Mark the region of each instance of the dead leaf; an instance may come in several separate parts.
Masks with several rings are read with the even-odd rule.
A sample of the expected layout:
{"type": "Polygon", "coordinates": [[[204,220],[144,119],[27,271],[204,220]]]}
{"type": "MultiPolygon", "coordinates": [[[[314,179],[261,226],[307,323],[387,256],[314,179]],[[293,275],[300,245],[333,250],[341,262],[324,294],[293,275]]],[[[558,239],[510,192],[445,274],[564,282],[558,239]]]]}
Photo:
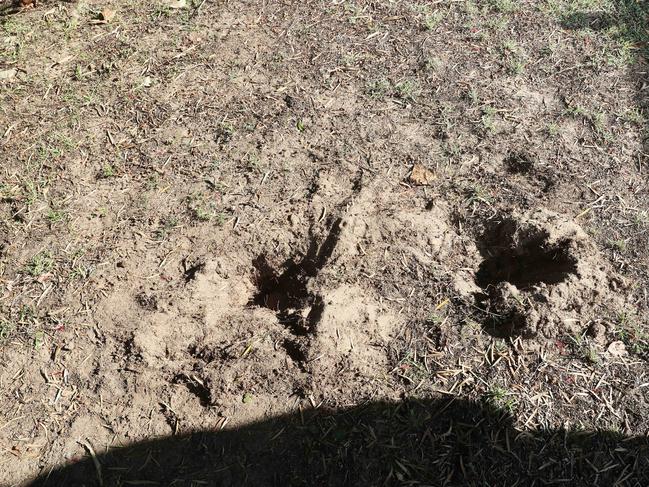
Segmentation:
{"type": "Polygon", "coordinates": [[[116,14],[116,11],[108,8],[104,8],[101,12],[101,20],[105,21],[106,23],[110,23],[114,18],[116,14]]]}
{"type": "Polygon", "coordinates": [[[17,69],[13,68],[5,70],[0,70],[0,80],[8,80],[14,78],[17,73],[17,69]]]}
{"type": "Polygon", "coordinates": [[[436,177],[434,173],[423,165],[416,162],[413,167],[411,173],[409,177],[409,181],[416,185],[429,185],[436,177]]]}
{"type": "Polygon", "coordinates": [[[613,341],[608,347],[607,351],[611,356],[616,357],[622,357],[628,355],[625,345],[622,341],[613,341]]]}

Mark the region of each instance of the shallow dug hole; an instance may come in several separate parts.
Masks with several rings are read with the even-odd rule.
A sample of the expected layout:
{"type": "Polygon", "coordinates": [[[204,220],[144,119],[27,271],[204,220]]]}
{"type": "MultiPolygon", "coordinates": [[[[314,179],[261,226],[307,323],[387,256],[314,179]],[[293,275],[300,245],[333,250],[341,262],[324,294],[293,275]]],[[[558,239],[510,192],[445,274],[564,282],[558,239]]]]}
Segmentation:
{"type": "Polygon", "coordinates": [[[570,243],[567,239],[554,243],[549,243],[550,234],[542,229],[531,229],[521,235],[517,230],[517,223],[513,220],[507,220],[497,225],[485,233],[477,244],[484,259],[476,275],[476,282],[482,289],[503,282],[508,282],[521,290],[540,284],[554,285],[566,280],[570,274],[577,274],[577,258],[571,254],[570,243]]]}
{"type": "Polygon", "coordinates": [[[332,255],[340,234],[340,219],[333,223],[331,230],[320,246],[315,238],[310,241],[306,255],[300,259],[291,258],[278,270],[271,265],[267,256],[263,253],[253,260],[254,280],[258,290],[252,300],[250,304],[267,308],[277,312],[282,313],[301,308],[305,305],[310,295],[307,289],[307,285],[310,278],[316,277],[332,255]]]}
{"type": "Polygon", "coordinates": [[[597,309],[602,303],[601,290],[607,286],[607,276],[599,254],[585,232],[573,220],[546,210],[538,210],[530,213],[520,214],[507,214],[491,224],[476,240],[476,247],[482,259],[476,266],[475,283],[479,289],[474,293],[475,302],[481,313],[476,318],[490,335],[501,338],[514,337],[546,339],[551,340],[561,335],[580,333],[580,326],[598,314],[597,309]]]}

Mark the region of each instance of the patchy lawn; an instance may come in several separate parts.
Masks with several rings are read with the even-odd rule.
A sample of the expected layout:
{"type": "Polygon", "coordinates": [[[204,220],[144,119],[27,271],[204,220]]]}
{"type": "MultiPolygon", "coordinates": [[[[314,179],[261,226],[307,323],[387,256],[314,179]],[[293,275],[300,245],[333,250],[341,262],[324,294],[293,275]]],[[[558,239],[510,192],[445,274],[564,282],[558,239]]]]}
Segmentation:
{"type": "MultiPolygon", "coordinates": [[[[108,486],[149,480],[165,485],[223,485],[214,471],[182,470],[139,477],[108,454],[115,447],[172,436],[212,454],[226,442],[263,444],[259,431],[283,415],[301,426],[271,437],[300,466],[318,459],[318,468],[297,468],[291,478],[281,456],[269,459],[280,485],[461,484],[486,485],[562,481],[574,485],[647,485],[649,467],[640,452],[649,431],[649,332],[648,317],[649,215],[647,136],[647,4],[633,0],[345,1],[107,0],[103,3],[43,1],[22,10],[5,4],[0,21],[0,433],[0,484],[17,485],[88,455],[80,465],[108,486]],[[570,436],[581,430],[600,431],[586,447],[570,436]],[[190,432],[226,431],[201,444],[190,432]],[[562,445],[570,452],[563,461],[554,457],[562,445]],[[304,428],[305,414],[319,427],[304,428]],[[337,477],[328,466],[346,466],[337,477]]],[[[226,468],[232,485],[267,478],[246,468],[235,475],[226,468]]],[[[234,452],[227,465],[243,464],[234,452]]],[[[64,472],[50,485],[65,485],[64,472]]]]}

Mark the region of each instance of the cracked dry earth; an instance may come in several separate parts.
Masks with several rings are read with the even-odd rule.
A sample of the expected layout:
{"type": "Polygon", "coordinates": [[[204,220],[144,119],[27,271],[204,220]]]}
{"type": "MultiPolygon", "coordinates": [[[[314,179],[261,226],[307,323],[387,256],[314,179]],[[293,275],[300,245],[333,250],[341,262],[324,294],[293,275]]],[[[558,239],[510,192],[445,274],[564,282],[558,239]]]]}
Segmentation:
{"type": "Polygon", "coordinates": [[[86,441],[99,452],[132,442],[198,430],[228,429],[285,413],[359,405],[374,400],[455,397],[489,402],[512,413],[519,428],[530,430],[561,428],[610,429],[634,437],[649,433],[647,307],[647,195],[642,126],[616,115],[643,105],[636,88],[645,61],[629,66],[584,67],[593,50],[613,41],[592,34],[589,43],[532,2],[509,14],[477,1],[478,14],[457,2],[244,2],[190,2],[186,9],[161,8],[164,3],[111,1],[104,4],[50,2],[3,18],[3,63],[21,68],[1,80],[0,145],[0,337],[0,483],[13,486],[87,454],[86,441]],[[511,74],[492,45],[510,37],[526,48],[530,59],[525,74],[511,74]],[[588,118],[574,115],[566,104],[593,102],[609,117],[611,142],[588,118]],[[106,5],[118,12],[110,23],[90,23],[106,5]],[[435,10],[446,20],[434,28],[422,27],[423,18],[435,10]],[[431,175],[422,184],[412,175],[417,163],[427,167],[431,175]],[[549,42],[550,31],[559,43],[550,54],[535,46],[549,42]]]}

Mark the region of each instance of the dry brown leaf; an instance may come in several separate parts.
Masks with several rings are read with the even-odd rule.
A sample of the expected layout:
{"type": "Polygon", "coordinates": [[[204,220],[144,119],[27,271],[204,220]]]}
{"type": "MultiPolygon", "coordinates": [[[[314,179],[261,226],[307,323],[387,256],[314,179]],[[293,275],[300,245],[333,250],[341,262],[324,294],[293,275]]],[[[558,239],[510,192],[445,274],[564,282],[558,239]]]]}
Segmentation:
{"type": "Polygon", "coordinates": [[[428,185],[437,177],[434,173],[423,165],[416,162],[413,167],[411,173],[409,177],[409,181],[416,185],[428,185]]]}

